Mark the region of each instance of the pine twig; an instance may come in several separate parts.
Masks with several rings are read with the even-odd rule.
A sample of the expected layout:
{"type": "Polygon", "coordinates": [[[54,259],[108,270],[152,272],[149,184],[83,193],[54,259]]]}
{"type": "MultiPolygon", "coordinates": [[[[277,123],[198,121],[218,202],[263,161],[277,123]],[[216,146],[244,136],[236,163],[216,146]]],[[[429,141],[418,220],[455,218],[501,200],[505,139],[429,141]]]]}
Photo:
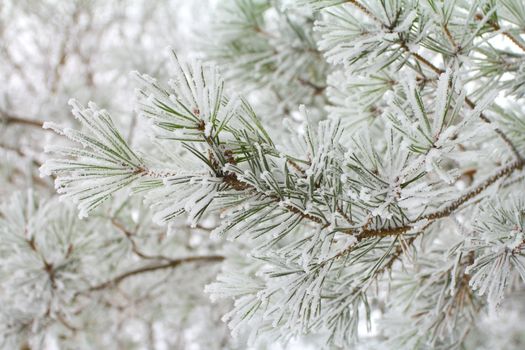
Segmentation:
{"type": "MultiPolygon", "coordinates": [[[[404,50],[408,52],[417,60],[429,68],[437,74],[442,74],[446,72],[444,70],[437,67],[429,61],[422,56],[417,53],[411,52],[404,42],[400,45],[404,50]]],[[[494,132],[498,135],[507,146],[510,150],[516,159],[523,162],[524,160],[518,151],[516,147],[504,132],[498,128],[494,128],[494,132]]],[[[492,121],[484,113],[480,111],[479,118],[483,121],[488,124],[492,124],[492,121]]],[[[473,110],[476,108],[476,104],[471,100],[467,96],[465,99],[466,104],[473,110]]]]}
{"type": "Polygon", "coordinates": [[[39,120],[17,116],[12,114],[10,114],[4,111],[0,111],[0,114],[2,117],[3,122],[7,125],[12,124],[17,124],[34,127],[39,128],[41,129],[43,125],[43,122],[39,120]]]}
{"type": "Polygon", "coordinates": [[[384,25],[380,19],[378,18],[372,13],[362,4],[359,1],[355,0],[347,0],[347,3],[349,3],[359,10],[371,19],[377,23],[381,25],[384,25]]]}
{"type": "MultiPolygon", "coordinates": [[[[512,142],[504,132],[498,128],[494,128],[494,132],[500,137],[511,151],[516,159],[521,161],[521,162],[525,161],[521,155],[514,144],[512,142]]],[[[488,124],[491,124],[492,122],[482,111],[479,116],[479,118],[488,124]]],[[[471,109],[475,109],[476,107],[475,103],[473,102],[467,97],[465,101],[467,104],[471,109]]]]}
{"type": "MultiPolygon", "coordinates": [[[[516,38],[510,33],[506,31],[502,31],[501,32],[501,27],[498,22],[492,21],[488,21],[488,24],[496,31],[500,31],[502,35],[506,37],[515,45],[523,51],[525,52],[525,45],[516,38]]],[[[482,14],[478,14],[474,17],[478,20],[482,20],[483,19],[483,15],[482,14]]]]}
{"type": "MultiPolygon", "coordinates": [[[[123,281],[133,276],[138,275],[145,273],[157,271],[167,269],[171,269],[183,264],[197,262],[214,263],[223,261],[225,257],[218,255],[209,255],[207,256],[194,256],[183,258],[178,259],[174,259],[166,263],[148,265],[132,270],[123,273],[109,280],[93,286],[89,288],[83,293],[90,292],[102,290],[119,284],[123,281]]],[[[79,294],[83,294],[81,291],[79,294]]]]}
{"type": "MultiPolygon", "coordinates": [[[[367,230],[361,231],[358,235],[358,239],[361,240],[366,238],[391,236],[403,234],[413,229],[415,224],[425,221],[431,222],[443,218],[447,217],[456,211],[459,207],[485,190],[498,180],[512,173],[516,170],[522,168],[524,164],[522,160],[516,160],[501,168],[478,185],[454,201],[443,208],[434,212],[422,216],[403,226],[392,228],[387,228],[367,230]]],[[[355,229],[349,229],[341,231],[350,234],[354,234],[358,231],[355,229]]]]}
{"type": "Polygon", "coordinates": [[[146,254],[139,250],[135,241],[132,237],[136,234],[131,232],[127,229],[118,221],[114,217],[111,220],[112,225],[122,232],[130,243],[131,245],[132,252],[141,258],[149,260],[162,260],[171,261],[172,259],[168,257],[161,255],[150,255],[146,254]]]}
{"type": "MultiPolygon", "coordinates": [[[[405,42],[401,42],[400,47],[412,56],[418,61],[430,69],[435,73],[439,75],[445,72],[443,69],[439,68],[418,53],[410,51],[405,42]]],[[[494,130],[497,134],[509,148],[515,157],[523,162],[523,159],[515,146],[502,130],[498,128],[494,128],[494,130]]],[[[369,11],[366,7],[356,0],[348,0],[348,2],[352,4],[370,18],[383,26],[386,26],[380,20],[369,11]]],[[[479,118],[489,124],[493,122],[481,111],[479,118]]],[[[466,103],[471,109],[475,109],[476,104],[466,97],[466,103]]],[[[514,43],[521,47],[520,43],[508,33],[506,33],[514,43]]],[[[453,40],[448,29],[444,32],[451,36],[449,40],[453,40]]],[[[499,28],[498,23],[494,24],[499,28]]],[[[523,47],[523,48],[525,52],[525,47],[523,47]]]]}
{"type": "Polygon", "coordinates": [[[524,164],[523,160],[519,159],[501,168],[494,173],[477,186],[458,199],[451,203],[441,210],[433,213],[428,214],[420,218],[420,220],[433,220],[442,218],[450,215],[463,204],[469,200],[473,198],[482,192],[498,180],[514,172],[514,171],[522,168],[524,164]]]}
{"type": "MultiPolygon", "coordinates": [[[[403,234],[413,229],[415,224],[426,220],[431,221],[447,217],[456,211],[460,206],[476,196],[500,179],[523,167],[524,163],[522,159],[518,159],[501,168],[478,185],[442,209],[418,218],[403,226],[392,228],[370,229],[365,226],[360,228],[354,228],[344,229],[339,232],[356,235],[359,240],[375,237],[383,237],[403,234]]],[[[233,174],[228,177],[226,183],[235,190],[255,189],[250,185],[238,180],[233,174]]],[[[322,225],[325,221],[318,217],[303,213],[297,208],[290,206],[283,206],[288,210],[299,215],[303,218],[322,225]]],[[[268,196],[276,201],[280,200],[277,196],[268,196]]]]}

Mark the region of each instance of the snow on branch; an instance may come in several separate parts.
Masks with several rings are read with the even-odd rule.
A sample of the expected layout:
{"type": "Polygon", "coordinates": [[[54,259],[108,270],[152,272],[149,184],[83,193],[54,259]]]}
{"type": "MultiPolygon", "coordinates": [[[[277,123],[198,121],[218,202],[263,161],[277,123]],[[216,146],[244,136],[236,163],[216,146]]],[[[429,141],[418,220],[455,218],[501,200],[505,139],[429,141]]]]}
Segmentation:
{"type": "Polygon", "coordinates": [[[66,197],[70,197],[79,203],[80,216],[85,216],[93,209],[109,198],[113,193],[129,185],[142,176],[146,171],[143,160],[130,148],[124,138],[116,128],[107,111],[101,110],[92,102],[86,109],[76,101],[71,99],[70,103],[73,108],[73,114],[83,127],[82,131],[62,127],[50,122],[44,124],[44,128],[51,129],[78,144],[78,147],[56,146],[51,146],[46,149],[58,157],[47,161],[41,168],[41,175],[56,175],[55,186],[58,192],[66,197]]]}

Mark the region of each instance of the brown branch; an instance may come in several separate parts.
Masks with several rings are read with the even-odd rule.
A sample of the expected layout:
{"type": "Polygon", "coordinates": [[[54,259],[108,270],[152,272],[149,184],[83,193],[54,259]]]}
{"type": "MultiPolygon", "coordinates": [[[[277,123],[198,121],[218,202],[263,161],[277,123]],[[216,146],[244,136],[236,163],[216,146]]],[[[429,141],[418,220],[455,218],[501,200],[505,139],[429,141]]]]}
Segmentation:
{"type": "Polygon", "coordinates": [[[347,223],[352,224],[353,224],[353,220],[345,213],[339,205],[337,205],[336,208],[336,212],[344,218],[347,223]]]}
{"type": "Polygon", "coordinates": [[[3,122],[7,125],[12,124],[17,124],[29,126],[38,128],[42,129],[43,123],[42,121],[13,115],[3,111],[0,111],[0,114],[2,117],[3,122]]]}
{"type": "MultiPolygon", "coordinates": [[[[502,35],[506,37],[519,48],[523,51],[525,52],[525,45],[522,43],[510,33],[506,31],[501,31],[502,35]]],[[[500,31],[501,27],[498,22],[490,21],[487,23],[496,31],[500,31]]],[[[483,19],[483,15],[479,14],[478,14],[474,17],[478,20],[482,20],[483,19]]]]}
{"type": "MultiPolygon", "coordinates": [[[[516,159],[521,161],[522,163],[523,159],[521,155],[514,144],[512,142],[505,133],[498,128],[493,128],[494,132],[500,137],[511,151],[516,159]]],[[[492,121],[482,112],[480,112],[479,117],[480,119],[488,124],[492,124],[492,121]]],[[[471,109],[475,109],[476,107],[475,103],[468,98],[464,99],[467,104],[471,109]]]]}
{"type": "MultiPolygon", "coordinates": [[[[358,240],[374,237],[383,237],[403,234],[413,229],[415,224],[425,221],[433,222],[435,220],[447,217],[456,211],[462,205],[482,192],[498,180],[510,174],[516,170],[522,168],[524,164],[522,160],[516,160],[501,168],[478,185],[473,188],[462,196],[441,209],[431,213],[422,216],[403,226],[391,228],[372,229],[362,230],[358,235],[358,240]]],[[[353,228],[351,229],[342,230],[342,232],[350,234],[355,234],[359,232],[358,229],[353,228]]]]}
{"type": "MultiPolygon", "coordinates": [[[[357,236],[358,240],[375,237],[381,237],[401,235],[413,229],[415,224],[425,221],[432,221],[446,217],[450,215],[457,210],[460,206],[476,196],[498,180],[506,176],[523,167],[524,163],[523,159],[518,159],[501,168],[482,182],[460,197],[443,208],[434,212],[422,216],[414,220],[403,226],[391,228],[367,229],[368,225],[357,228],[342,229],[341,232],[357,236]]],[[[230,174],[224,179],[228,179],[226,183],[230,185],[233,189],[242,190],[254,189],[252,186],[237,179],[236,174],[230,174]]],[[[303,218],[319,224],[326,223],[321,218],[304,213],[296,207],[286,205],[285,208],[291,212],[298,214],[303,218]]],[[[272,196],[264,195],[277,201],[281,199],[276,196],[272,196]]]]}
{"type": "Polygon", "coordinates": [[[356,0],[347,0],[347,3],[349,3],[366,15],[371,19],[381,25],[384,26],[384,23],[377,17],[372,13],[366,7],[356,0]]]}
{"type": "Polygon", "coordinates": [[[74,333],[78,331],[80,329],[74,326],[65,319],[63,315],[59,312],[60,313],[56,313],[56,318],[59,322],[60,323],[74,333]]]}
{"type": "Polygon", "coordinates": [[[123,233],[131,245],[132,252],[141,258],[151,260],[162,260],[171,261],[172,259],[162,255],[149,255],[144,253],[139,250],[136,243],[132,237],[137,234],[128,230],[119,222],[115,218],[111,218],[111,222],[113,226],[123,233]]]}
{"type": "Polygon", "coordinates": [[[303,79],[299,77],[297,79],[300,84],[304,86],[307,86],[314,90],[314,94],[316,95],[320,95],[324,92],[327,87],[328,86],[320,86],[308,80],[303,79]]]}
{"type": "Polygon", "coordinates": [[[516,170],[522,168],[524,164],[522,160],[516,160],[501,168],[494,173],[477,186],[458,199],[448,205],[443,209],[439,211],[425,215],[419,219],[422,220],[432,220],[439,219],[445,217],[449,215],[457,209],[464,203],[473,198],[479,194],[498,180],[510,174],[516,170]]]}
{"type": "MultiPolygon", "coordinates": [[[[366,229],[361,231],[358,235],[358,240],[362,240],[367,238],[378,237],[382,237],[400,235],[405,233],[413,228],[412,224],[393,228],[369,229],[366,229]]],[[[346,229],[341,232],[352,234],[357,233],[359,229],[346,229]]]]}
{"type": "Polygon", "coordinates": [[[523,51],[525,52],[525,45],[516,39],[514,36],[507,32],[502,32],[503,35],[509,39],[517,46],[523,51]]]}
{"type": "Polygon", "coordinates": [[[405,42],[400,42],[400,47],[412,56],[418,61],[424,65],[428,68],[429,68],[438,75],[439,75],[445,72],[443,69],[439,68],[433,64],[428,60],[419,54],[415,52],[410,51],[408,47],[405,42]]]}
{"type": "Polygon", "coordinates": [[[171,269],[183,264],[188,263],[201,262],[212,263],[224,261],[224,257],[219,255],[210,255],[208,256],[194,256],[172,260],[166,263],[149,265],[125,272],[109,280],[93,286],[87,289],[84,293],[87,292],[97,291],[114,286],[116,286],[126,279],[136,275],[151,272],[167,269],[171,269]]]}
{"type": "Polygon", "coordinates": [[[457,50],[458,46],[455,41],[449,29],[447,24],[444,24],[443,29],[445,33],[447,38],[452,45],[453,45],[457,50]]]}
{"type": "Polygon", "coordinates": [[[290,159],[287,159],[287,162],[298,172],[299,172],[302,177],[306,177],[306,175],[305,170],[300,167],[296,162],[290,159]]]}

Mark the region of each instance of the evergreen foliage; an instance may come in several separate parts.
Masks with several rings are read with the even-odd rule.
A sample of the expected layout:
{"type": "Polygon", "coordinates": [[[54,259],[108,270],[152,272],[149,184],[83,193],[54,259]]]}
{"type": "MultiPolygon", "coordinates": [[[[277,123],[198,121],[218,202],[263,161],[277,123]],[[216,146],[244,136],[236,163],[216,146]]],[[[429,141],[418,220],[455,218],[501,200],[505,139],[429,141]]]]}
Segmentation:
{"type": "MultiPolygon", "coordinates": [[[[46,335],[46,328],[58,327],[66,343],[90,333],[91,307],[105,308],[97,298],[111,298],[111,289],[123,282],[140,295],[140,284],[159,289],[159,307],[174,302],[196,315],[197,333],[204,331],[206,315],[221,312],[235,339],[220,343],[220,325],[216,324],[215,348],[279,343],[286,345],[303,338],[321,348],[422,349],[521,348],[525,343],[522,327],[503,326],[493,343],[480,341],[493,321],[505,316],[509,309],[522,307],[525,276],[525,204],[523,168],[525,161],[525,110],[523,106],[525,59],[525,7],[520,0],[346,0],[222,0],[200,60],[182,59],[172,52],[169,79],[156,79],[147,74],[134,73],[142,141],[132,142],[105,109],[72,101],[75,127],[47,121],[43,126],[60,134],[60,144],[48,148],[41,175],[51,175],[64,204],[51,200],[41,205],[33,190],[17,194],[2,207],[0,226],[1,289],[4,346],[46,335]],[[183,300],[203,290],[217,303],[216,308],[200,300],[183,300]],[[147,231],[168,231],[175,245],[156,240],[147,231]],[[197,247],[176,245],[185,235],[200,237],[197,247]],[[69,198],[76,204],[81,221],[73,216],[69,198]],[[514,344],[503,341],[512,331],[518,335],[514,344]],[[126,253],[131,252],[145,265],[137,265],[126,253]],[[185,291],[169,293],[173,285],[185,291]],[[3,290],[22,289],[18,295],[3,290]]],[[[166,322],[173,315],[167,312],[160,320],[166,322]]]]}

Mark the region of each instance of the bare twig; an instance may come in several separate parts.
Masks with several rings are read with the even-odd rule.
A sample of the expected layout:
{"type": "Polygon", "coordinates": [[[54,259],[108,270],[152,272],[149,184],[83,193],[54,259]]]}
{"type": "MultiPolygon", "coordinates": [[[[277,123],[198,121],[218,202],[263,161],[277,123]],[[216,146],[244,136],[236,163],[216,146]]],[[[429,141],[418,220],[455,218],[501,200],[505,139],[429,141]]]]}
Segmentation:
{"type": "Polygon", "coordinates": [[[135,241],[133,238],[136,234],[128,230],[119,222],[113,217],[111,220],[112,225],[122,232],[128,240],[130,242],[132,251],[138,256],[144,259],[155,260],[162,260],[171,261],[172,259],[168,257],[161,255],[149,255],[144,253],[139,250],[135,241]]]}
{"type": "Polygon", "coordinates": [[[0,111],[0,115],[3,117],[0,120],[3,120],[4,123],[8,125],[11,124],[17,124],[29,126],[39,128],[43,130],[45,130],[46,129],[42,129],[43,123],[44,122],[39,120],[28,118],[26,118],[11,114],[4,111],[0,111]]]}
{"type": "Polygon", "coordinates": [[[109,280],[93,286],[87,289],[86,292],[98,291],[109,287],[116,286],[126,279],[136,275],[151,272],[167,269],[171,269],[183,264],[190,263],[195,263],[199,262],[208,263],[215,263],[223,261],[225,257],[218,255],[209,255],[207,256],[194,256],[183,258],[178,259],[174,259],[166,263],[148,265],[132,270],[128,271],[117,276],[109,280]]]}
{"type": "Polygon", "coordinates": [[[31,159],[32,162],[34,166],[38,167],[42,166],[42,162],[39,161],[22,150],[23,149],[13,147],[2,143],[0,143],[0,148],[2,148],[6,150],[17,154],[18,156],[31,159]]]}

